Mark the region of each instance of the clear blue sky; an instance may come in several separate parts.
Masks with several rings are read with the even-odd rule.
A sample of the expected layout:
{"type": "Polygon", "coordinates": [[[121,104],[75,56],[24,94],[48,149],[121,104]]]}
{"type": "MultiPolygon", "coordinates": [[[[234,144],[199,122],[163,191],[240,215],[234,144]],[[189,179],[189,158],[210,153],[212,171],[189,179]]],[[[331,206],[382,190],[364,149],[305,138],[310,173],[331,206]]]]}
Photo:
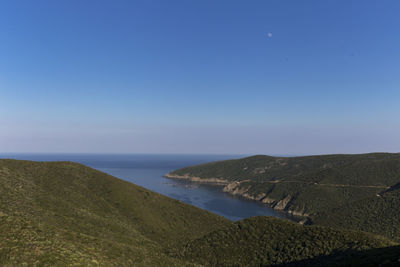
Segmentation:
{"type": "Polygon", "coordinates": [[[352,153],[379,151],[400,152],[400,1],[340,0],[284,0],[240,1],[229,0],[165,1],[146,0],[140,1],[6,0],[0,2],[0,152],[182,153],[295,154],[352,153]]]}

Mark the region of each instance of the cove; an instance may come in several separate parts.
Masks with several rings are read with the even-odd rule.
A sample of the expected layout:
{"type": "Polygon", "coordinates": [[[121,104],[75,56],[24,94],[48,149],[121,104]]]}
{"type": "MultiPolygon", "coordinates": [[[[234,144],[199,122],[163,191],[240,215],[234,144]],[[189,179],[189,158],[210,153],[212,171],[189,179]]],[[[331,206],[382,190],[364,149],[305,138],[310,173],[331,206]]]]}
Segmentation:
{"type": "Polygon", "coordinates": [[[184,167],[214,161],[230,159],[243,157],[243,155],[161,155],[139,154],[111,155],[113,154],[1,154],[0,158],[11,158],[24,160],[45,161],[69,161],[78,162],[153,191],[223,216],[234,221],[254,216],[264,216],[283,217],[283,215],[278,213],[272,209],[258,202],[247,200],[233,196],[223,192],[221,187],[165,178],[164,175],[174,170],[184,167]]]}

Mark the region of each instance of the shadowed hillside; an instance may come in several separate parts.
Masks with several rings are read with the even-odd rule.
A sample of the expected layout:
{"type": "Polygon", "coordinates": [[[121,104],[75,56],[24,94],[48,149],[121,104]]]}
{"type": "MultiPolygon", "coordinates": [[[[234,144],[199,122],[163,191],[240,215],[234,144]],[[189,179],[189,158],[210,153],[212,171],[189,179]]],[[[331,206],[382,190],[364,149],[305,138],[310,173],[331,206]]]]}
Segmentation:
{"type": "Polygon", "coordinates": [[[371,249],[363,251],[350,250],[325,256],[319,256],[312,259],[308,259],[294,262],[289,264],[279,264],[273,266],[300,267],[307,266],[328,267],[345,266],[349,267],[352,266],[356,267],[360,266],[367,267],[383,266],[388,267],[394,267],[400,265],[400,246],[395,246],[391,247],[371,249]]]}
{"type": "Polygon", "coordinates": [[[386,236],[396,241],[400,242],[400,189],[398,184],[389,189],[374,196],[350,203],[319,214],[316,214],[313,219],[313,223],[324,225],[349,229],[361,230],[386,236]]]}
{"type": "Polygon", "coordinates": [[[207,266],[256,266],[280,264],[285,264],[311,258],[337,253],[345,253],[350,250],[355,251],[360,251],[368,249],[372,247],[381,247],[395,244],[386,239],[360,232],[352,231],[342,231],[320,226],[303,226],[287,221],[279,219],[266,217],[255,217],[238,222],[224,229],[215,231],[201,238],[191,242],[186,246],[183,254],[183,258],[189,258],[196,262],[200,262],[207,266]]]}

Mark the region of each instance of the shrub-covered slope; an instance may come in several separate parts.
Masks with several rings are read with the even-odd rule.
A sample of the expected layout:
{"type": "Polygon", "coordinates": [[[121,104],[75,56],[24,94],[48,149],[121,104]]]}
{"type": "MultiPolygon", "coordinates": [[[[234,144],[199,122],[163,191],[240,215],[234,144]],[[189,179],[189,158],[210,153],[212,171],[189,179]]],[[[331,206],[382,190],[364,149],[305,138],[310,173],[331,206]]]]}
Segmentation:
{"type": "Polygon", "coordinates": [[[0,160],[0,266],[28,264],[32,265],[36,263],[52,265],[84,265],[121,266],[127,265],[144,266],[178,266],[187,265],[184,261],[173,258],[167,254],[189,240],[198,238],[211,231],[232,223],[221,217],[150,191],[79,164],[68,162],[37,162],[10,160],[0,160]]]}
{"type": "MultiPolygon", "coordinates": [[[[387,239],[361,232],[340,230],[325,227],[315,226],[304,226],[287,221],[274,218],[264,217],[255,217],[238,222],[224,229],[218,230],[211,233],[186,245],[182,253],[182,257],[186,259],[188,258],[195,262],[199,262],[207,266],[255,266],[281,264],[291,263],[311,258],[324,256],[336,253],[343,255],[351,251],[359,251],[391,245],[395,244],[387,239]]],[[[332,259],[325,261],[332,263],[332,259]]]]}
{"type": "Polygon", "coordinates": [[[392,239],[400,242],[400,189],[397,184],[395,186],[386,191],[365,199],[349,203],[334,209],[314,215],[313,223],[349,229],[354,229],[366,231],[386,236],[392,239]]]}
{"type": "Polygon", "coordinates": [[[286,157],[256,156],[240,159],[216,162],[184,168],[170,173],[166,177],[182,179],[191,179],[197,181],[211,182],[216,181],[225,185],[224,191],[247,198],[257,200],[270,205],[276,209],[299,215],[308,216],[375,195],[393,185],[400,182],[400,154],[380,153],[372,153],[370,154],[348,155],[331,155],[296,157],[286,157]]]}
{"type": "Polygon", "coordinates": [[[219,216],[152,192],[140,187],[79,164],[68,162],[39,162],[8,160],[0,160],[0,266],[7,266],[146,266],[171,266],[226,265],[255,266],[261,263],[265,264],[284,263],[307,259],[311,257],[333,253],[348,249],[355,250],[387,246],[395,243],[384,238],[359,232],[352,232],[327,228],[302,226],[283,220],[260,217],[242,221],[235,224],[219,216]]]}
{"type": "Polygon", "coordinates": [[[238,181],[249,180],[262,182],[266,181],[285,180],[339,184],[366,185],[379,185],[383,186],[392,185],[400,180],[400,153],[371,153],[369,154],[344,154],[309,156],[295,157],[276,157],[260,155],[239,159],[214,162],[183,168],[175,171],[170,174],[183,175],[187,174],[202,178],[222,178],[232,181],[238,181]]]}
{"type": "Polygon", "coordinates": [[[358,267],[360,266],[365,267],[374,267],[379,266],[392,267],[396,267],[400,265],[400,246],[391,246],[393,247],[388,247],[365,250],[364,251],[350,250],[343,252],[339,253],[335,253],[327,256],[320,256],[310,259],[299,261],[294,262],[287,264],[276,265],[274,266],[297,267],[309,266],[324,267],[333,267],[342,266],[351,267],[349,266],[358,267]]]}

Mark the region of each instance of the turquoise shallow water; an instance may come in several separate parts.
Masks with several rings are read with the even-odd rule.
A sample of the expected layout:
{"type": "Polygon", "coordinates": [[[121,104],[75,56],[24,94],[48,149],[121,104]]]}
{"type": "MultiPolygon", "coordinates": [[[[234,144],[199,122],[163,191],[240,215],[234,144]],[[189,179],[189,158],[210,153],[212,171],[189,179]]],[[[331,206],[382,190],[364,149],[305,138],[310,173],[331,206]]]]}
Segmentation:
{"type": "Polygon", "coordinates": [[[234,197],[222,192],[221,188],[214,186],[204,185],[183,181],[179,181],[165,178],[162,176],[173,170],[192,165],[213,161],[237,158],[242,156],[222,155],[149,155],[139,154],[113,155],[109,154],[105,155],[95,154],[0,154],[0,158],[9,158],[40,161],[71,161],[78,162],[141,186],[148,189],[224,216],[232,220],[238,220],[253,216],[262,215],[282,217],[272,209],[254,201],[249,201],[234,197]]]}

